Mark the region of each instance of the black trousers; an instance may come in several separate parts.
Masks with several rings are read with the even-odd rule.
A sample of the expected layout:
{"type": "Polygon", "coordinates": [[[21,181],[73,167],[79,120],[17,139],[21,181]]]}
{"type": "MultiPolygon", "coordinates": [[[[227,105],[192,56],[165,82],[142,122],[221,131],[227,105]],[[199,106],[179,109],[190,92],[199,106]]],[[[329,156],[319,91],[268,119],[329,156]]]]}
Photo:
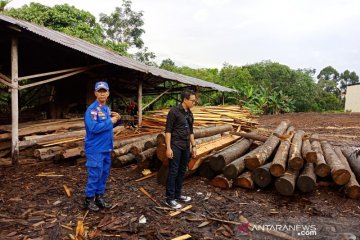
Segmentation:
{"type": "Polygon", "coordinates": [[[166,190],[166,197],[169,201],[170,200],[176,199],[180,197],[184,178],[189,160],[190,160],[190,150],[188,146],[186,149],[181,149],[174,145],[172,145],[173,155],[173,159],[170,159],[169,164],[169,171],[167,179],[166,190]]]}

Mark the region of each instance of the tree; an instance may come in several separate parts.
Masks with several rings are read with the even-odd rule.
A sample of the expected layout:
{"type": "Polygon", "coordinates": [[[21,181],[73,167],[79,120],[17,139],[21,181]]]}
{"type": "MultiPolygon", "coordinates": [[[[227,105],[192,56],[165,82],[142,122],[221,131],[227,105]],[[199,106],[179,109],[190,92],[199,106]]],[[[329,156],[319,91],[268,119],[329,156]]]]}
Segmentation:
{"type": "Polygon", "coordinates": [[[140,49],[143,47],[144,43],[141,37],[141,35],[145,32],[142,28],[144,22],[142,18],[143,16],[143,11],[136,12],[131,9],[132,2],[129,0],[122,0],[122,7],[116,7],[115,11],[109,15],[102,13],[100,15],[100,21],[104,30],[105,30],[106,38],[112,41],[119,43],[127,43],[130,47],[134,46],[140,49]]]}
{"type": "Polygon", "coordinates": [[[346,90],[346,87],[351,84],[359,83],[359,77],[354,71],[352,72],[348,71],[350,70],[345,70],[340,76],[340,86],[341,90],[346,90]]]}
{"type": "Polygon", "coordinates": [[[331,66],[328,66],[323,69],[320,72],[317,77],[318,81],[318,86],[324,90],[325,91],[334,94],[338,97],[340,97],[340,89],[338,88],[339,82],[339,74],[337,70],[331,66]]]}
{"type": "Polygon", "coordinates": [[[0,12],[2,12],[6,9],[4,8],[13,0],[0,0],[0,12]]]}

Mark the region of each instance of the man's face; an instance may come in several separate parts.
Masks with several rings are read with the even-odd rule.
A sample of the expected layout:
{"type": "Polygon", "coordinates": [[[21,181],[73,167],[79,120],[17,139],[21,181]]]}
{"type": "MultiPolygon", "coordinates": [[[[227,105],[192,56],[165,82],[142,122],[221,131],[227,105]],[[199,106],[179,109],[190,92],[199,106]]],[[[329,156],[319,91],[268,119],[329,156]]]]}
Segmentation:
{"type": "Polygon", "coordinates": [[[184,100],[187,107],[190,108],[194,107],[196,103],[196,99],[195,95],[190,95],[189,99],[184,98],[186,99],[184,100]]]}
{"type": "Polygon", "coordinates": [[[109,96],[109,91],[108,91],[105,89],[100,89],[97,91],[95,91],[95,95],[97,99],[100,103],[106,103],[106,101],[109,96]]]}

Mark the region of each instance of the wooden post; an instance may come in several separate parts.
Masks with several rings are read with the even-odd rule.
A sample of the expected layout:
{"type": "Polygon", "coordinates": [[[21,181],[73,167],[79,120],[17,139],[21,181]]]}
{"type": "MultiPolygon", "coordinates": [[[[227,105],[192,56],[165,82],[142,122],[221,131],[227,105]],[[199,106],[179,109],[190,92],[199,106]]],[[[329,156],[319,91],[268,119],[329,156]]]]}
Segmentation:
{"type": "Polygon", "coordinates": [[[143,85],[143,81],[142,78],[139,77],[138,80],[138,97],[137,101],[138,107],[138,126],[141,127],[142,123],[142,93],[143,93],[142,89],[143,85]]]}
{"type": "Polygon", "coordinates": [[[11,99],[12,121],[12,148],[11,152],[12,156],[12,165],[16,165],[18,161],[19,151],[18,126],[19,113],[18,98],[18,41],[17,37],[13,37],[11,43],[11,81],[12,85],[11,92],[11,99]]]}
{"type": "Polygon", "coordinates": [[[224,92],[222,92],[222,105],[226,104],[225,103],[225,99],[224,92]]]}

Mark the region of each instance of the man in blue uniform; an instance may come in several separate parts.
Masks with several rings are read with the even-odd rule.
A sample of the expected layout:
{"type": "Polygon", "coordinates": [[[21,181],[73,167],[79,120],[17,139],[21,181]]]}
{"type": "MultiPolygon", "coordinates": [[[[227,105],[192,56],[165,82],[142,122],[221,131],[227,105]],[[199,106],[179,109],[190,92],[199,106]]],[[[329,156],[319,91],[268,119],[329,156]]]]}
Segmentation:
{"type": "Polygon", "coordinates": [[[85,141],[86,164],[88,175],[88,180],[85,192],[86,197],[85,201],[85,205],[89,210],[98,211],[102,208],[110,208],[112,205],[104,200],[103,196],[107,180],[110,173],[111,161],[111,152],[113,148],[113,127],[117,126],[121,121],[121,116],[115,112],[111,112],[109,108],[106,104],[107,99],[109,96],[109,85],[105,82],[97,82],[95,85],[95,92],[96,100],[87,108],[84,119],[86,132],[85,141]]]}

